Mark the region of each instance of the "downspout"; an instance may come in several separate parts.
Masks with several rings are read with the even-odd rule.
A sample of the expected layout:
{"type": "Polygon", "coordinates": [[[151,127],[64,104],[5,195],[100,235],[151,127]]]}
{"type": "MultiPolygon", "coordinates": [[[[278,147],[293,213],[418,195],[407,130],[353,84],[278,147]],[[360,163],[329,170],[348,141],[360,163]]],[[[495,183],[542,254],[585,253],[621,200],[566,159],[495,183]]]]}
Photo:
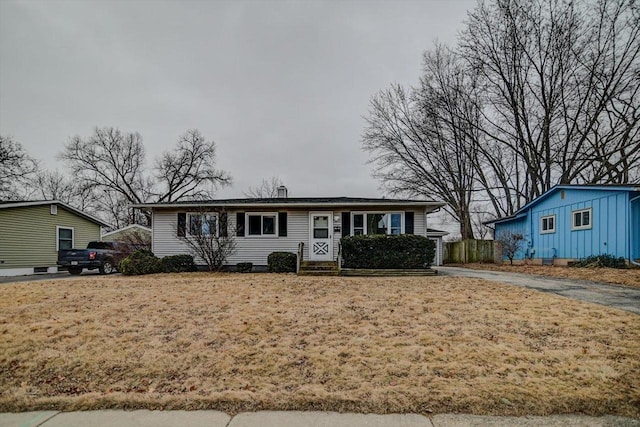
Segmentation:
{"type": "Polygon", "coordinates": [[[640,266],[640,263],[634,261],[633,256],[633,231],[634,233],[633,224],[633,219],[631,215],[633,210],[633,202],[636,201],[640,200],[640,196],[638,196],[631,199],[630,200],[629,204],[630,208],[630,222],[629,245],[629,260],[631,264],[638,266],[640,266]]]}
{"type": "Polygon", "coordinates": [[[533,209],[529,208],[527,213],[529,221],[529,251],[528,249],[529,255],[529,259],[532,260],[535,253],[534,245],[533,226],[533,219],[532,210],[533,209]]]}

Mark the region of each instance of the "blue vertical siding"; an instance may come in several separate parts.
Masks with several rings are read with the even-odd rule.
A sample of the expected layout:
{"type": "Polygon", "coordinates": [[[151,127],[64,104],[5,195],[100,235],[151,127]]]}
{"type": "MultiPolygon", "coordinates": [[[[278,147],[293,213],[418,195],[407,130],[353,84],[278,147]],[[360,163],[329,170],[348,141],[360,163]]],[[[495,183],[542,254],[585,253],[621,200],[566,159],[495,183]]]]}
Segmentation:
{"type": "Polygon", "coordinates": [[[586,189],[557,189],[537,203],[533,203],[525,213],[527,217],[502,223],[496,223],[496,237],[502,230],[526,228],[522,235],[527,236],[532,258],[548,258],[581,259],[591,255],[608,254],[618,257],[630,258],[632,243],[634,256],[640,257],[640,200],[630,204],[631,195],[638,195],[629,191],[586,189]],[[591,208],[591,229],[572,230],[573,211],[591,208]],[[542,233],[541,217],[555,215],[555,233],[542,233]],[[629,237],[632,230],[635,237],[629,237]]]}
{"type": "Polygon", "coordinates": [[[631,233],[630,239],[631,251],[631,255],[634,260],[640,260],[640,193],[630,193],[630,200],[635,199],[633,202],[630,202],[631,206],[630,208],[631,216],[631,233]]]}
{"type": "MultiPolygon", "coordinates": [[[[530,245],[530,236],[527,222],[528,220],[526,216],[522,218],[516,219],[504,223],[496,224],[495,233],[495,239],[499,239],[502,233],[510,232],[516,234],[521,234],[523,237],[523,241],[520,248],[515,254],[514,259],[519,260],[524,259],[528,253],[528,249],[530,245]]],[[[508,259],[505,256],[504,259],[508,259]]]]}

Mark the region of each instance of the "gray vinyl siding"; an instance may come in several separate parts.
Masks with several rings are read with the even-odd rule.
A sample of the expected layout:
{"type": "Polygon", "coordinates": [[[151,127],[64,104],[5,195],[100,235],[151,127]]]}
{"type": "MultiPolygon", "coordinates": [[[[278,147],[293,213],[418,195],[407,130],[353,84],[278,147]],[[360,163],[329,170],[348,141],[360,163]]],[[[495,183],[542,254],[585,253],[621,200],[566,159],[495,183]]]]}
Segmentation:
{"type": "Polygon", "coordinates": [[[50,215],[50,205],[46,205],[18,207],[0,209],[0,269],[40,267],[52,267],[56,265],[57,259],[57,226],[74,229],[74,247],[85,248],[88,242],[94,240],[100,240],[100,226],[95,223],[66,210],[58,204],[57,215],[50,215]]]}
{"type": "MultiPolygon", "coordinates": [[[[287,211],[287,237],[236,237],[236,251],[227,261],[227,265],[234,265],[241,262],[250,262],[256,265],[267,265],[267,257],[271,252],[278,251],[297,253],[298,243],[302,241],[306,243],[308,239],[308,213],[304,211],[287,211]]],[[[153,251],[156,256],[161,257],[179,254],[189,253],[189,249],[177,235],[176,229],[177,225],[177,211],[153,211],[153,251]]],[[[236,230],[236,211],[228,211],[228,218],[229,230],[236,230]]],[[[309,255],[305,246],[305,258],[309,255]]]]}
{"type": "MultiPolygon", "coordinates": [[[[234,265],[241,262],[250,262],[256,265],[267,265],[267,258],[270,253],[276,251],[283,251],[297,253],[299,242],[304,242],[304,248],[303,259],[309,259],[309,210],[287,211],[287,237],[236,237],[236,252],[227,261],[226,265],[234,265]]],[[[189,249],[177,235],[177,213],[186,211],[170,210],[153,210],[152,251],[159,257],[189,253],[189,249]]],[[[424,210],[414,210],[414,234],[426,235],[426,224],[424,210]]],[[[333,258],[337,260],[341,231],[333,232],[333,258]]],[[[229,230],[236,230],[236,210],[227,211],[228,217],[229,230]]],[[[313,211],[333,212],[334,216],[340,214],[347,209],[314,209],[313,211]]],[[[402,212],[406,209],[366,209],[370,211],[382,212],[387,211],[402,212]]]]}

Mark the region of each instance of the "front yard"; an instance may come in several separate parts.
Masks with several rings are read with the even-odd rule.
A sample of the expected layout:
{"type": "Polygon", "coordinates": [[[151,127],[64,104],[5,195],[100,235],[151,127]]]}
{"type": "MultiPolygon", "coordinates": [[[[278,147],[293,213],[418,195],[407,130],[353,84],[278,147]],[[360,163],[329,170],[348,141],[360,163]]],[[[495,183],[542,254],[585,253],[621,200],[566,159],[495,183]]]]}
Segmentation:
{"type": "Polygon", "coordinates": [[[582,280],[636,287],[640,287],[640,268],[621,269],[607,268],[583,268],[560,266],[522,265],[510,265],[508,262],[504,264],[473,263],[454,265],[460,267],[483,270],[500,271],[561,278],[582,280]]]}
{"type": "Polygon", "coordinates": [[[308,409],[366,412],[453,412],[503,415],[567,413],[612,414],[640,417],[640,316],[604,307],[481,280],[452,277],[392,278],[320,278],[270,274],[190,274],[137,277],[101,277],[2,285],[0,293],[0,412],[52,408],[67,410],[106,408],[194,409],[213,408],[229,412],[264,409],[308,409]]]}

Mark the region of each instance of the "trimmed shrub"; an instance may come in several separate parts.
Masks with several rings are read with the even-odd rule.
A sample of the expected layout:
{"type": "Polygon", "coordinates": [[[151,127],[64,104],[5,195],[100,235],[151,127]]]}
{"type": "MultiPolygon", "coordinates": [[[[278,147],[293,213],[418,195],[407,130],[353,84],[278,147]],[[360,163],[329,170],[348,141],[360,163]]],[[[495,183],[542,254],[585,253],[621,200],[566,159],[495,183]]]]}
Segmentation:
{"type": "Polygon", "coordinates": [[[193,256],[189,255],[175,255],[171,256],[166,256],[161,259],[162,271],[166,273],[178,272],[187,272],[196,271],[196,267],[194,261],[193,256]]]}
{"type": "Polygon", "coordinates": [[[423,236],[408,234],[403,235],[372,235],[350,236],[341,238],[343,260],[345,268],[388,269],[404,269],[429,268],[435,256],[435,242],[423,236]]]}
{"type": "Polygon", "coordinates": [[[297,257],[295,253],[287,252],[272,252],[268,257],[268,271],[278,273],[292,272],[296,272],[297,257]]]}
{"type": "Polygon", "coordinates": [[[253,265],[251,262],[242,262],[244,263],[240,263],[236,264],[236,271],[242,273],[249,273],[252,271],[253,265]]]}
{"type": "Polygon", "coordinates": [[[605,254],[599,255],[593,255],[579,261],[570,264],[574,267],[607,267],[611,268],[624,269],[628,268],[625,258],[621,257],[615,257],[611,255],[605,254]]]}
{"type": "Polygon", "coordinates": [[[137,275],[157,273],[162,272],[162,263],[151,251],[144,249],[138,249],[130,255],[121,260],[118,266],[118,270],[125,275],[137,275]]]}

